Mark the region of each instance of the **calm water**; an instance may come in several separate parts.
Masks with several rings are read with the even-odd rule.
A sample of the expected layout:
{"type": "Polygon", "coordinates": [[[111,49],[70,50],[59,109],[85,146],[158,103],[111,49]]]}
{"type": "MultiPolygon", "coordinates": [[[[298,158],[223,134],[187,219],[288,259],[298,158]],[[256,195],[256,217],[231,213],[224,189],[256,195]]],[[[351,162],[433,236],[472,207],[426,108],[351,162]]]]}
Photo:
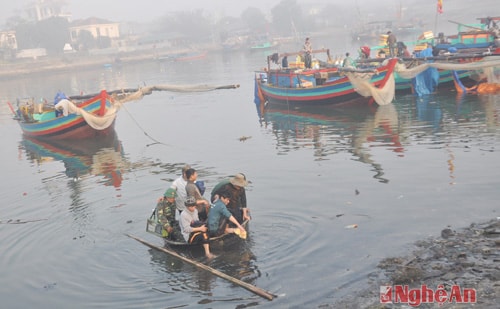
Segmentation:
{"type": "MultiPolygon", "coordinates": [[[[457,228],[498,216],[500,127],[500,96],[469,96],[458,99],[452,91],[421,99],[410,96],[398,96],[392,106],[354,107],[339,109],[291,110],[270,110],[260,119],[253,102],[253,70],[265,66],[263,54],[214,55],[202,62],[126,64],[120,69],[91,68],[87,71],[29,76],[3,80],[0,89],[1,170],[0,247],[1,308],[245,308],[314,308],[327,304],[361,286],[381,258],[406,253],[413,241],[440,233],[448,225],[457,228]],[[161,246],[161,240],[145,232],[145,220],[160,196],[185,163],[193,165],[210,190],[221,179],[236,172],[244,172],[251,181],[247,194],[253,219],[247,242],[213,250],[220,256],[210,266],[278,295],[277,299],[270,302],[228,282],[147,247],[125,236],[127,232],[161,246]],[[241,88],[201,93],[181,93],[155,92],[139,101],[127,103],[117,116],[116,137],[88,144],[46,145],[23,138],[19,126],[12,118],[5,101],[24,96],[53,98],[58,89],[72,94],[167,83],[172,84],[240,84],[241,88]],[[345,228],[357,223],[358,229],[345,228]],[[242,136],[252,137],[240,142],[242,136]]],[[[200,252],[182,253],[201,261],[200,252]]]]}

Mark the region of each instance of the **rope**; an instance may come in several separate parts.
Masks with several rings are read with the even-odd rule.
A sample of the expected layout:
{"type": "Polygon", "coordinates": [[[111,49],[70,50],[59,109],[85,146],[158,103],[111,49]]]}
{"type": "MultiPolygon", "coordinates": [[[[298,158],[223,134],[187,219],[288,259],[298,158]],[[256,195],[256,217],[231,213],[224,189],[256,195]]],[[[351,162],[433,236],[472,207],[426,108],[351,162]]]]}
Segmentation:
{"type": "Polygon", "coordinates": [[[135,123],[142,131],[144,134],[145,135],[153,141],[154,141],[154,143],[146,145],[148,147],[157,144],[161,144],[167,146],[171,146],[171,145],[161,142],[154,138],[146,132],[143,128],[138,122],[132,115],[125,106],[126,105],[122,105],[123,109],[128,113],[130,117],[135,123]]]}

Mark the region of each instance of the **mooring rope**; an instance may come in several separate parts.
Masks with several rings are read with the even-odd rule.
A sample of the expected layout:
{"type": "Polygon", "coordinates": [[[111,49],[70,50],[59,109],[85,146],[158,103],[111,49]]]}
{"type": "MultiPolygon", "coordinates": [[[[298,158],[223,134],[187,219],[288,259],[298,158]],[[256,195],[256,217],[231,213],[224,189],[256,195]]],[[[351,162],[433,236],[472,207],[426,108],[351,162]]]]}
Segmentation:
{"type": "Polygon", "coordinates": [[[162,144],[166,146],[170,146],[170,145],[159,141],[153,137],[148,133],[146,131],[133,116],[124,105],[122,105],[123,109],[128,113],[130,117],[135,123],[142,131],[144,134],[145,135],[153,141],[155,142],[152,144],[148,144],[147,147],[157,144],[162,144]]]}

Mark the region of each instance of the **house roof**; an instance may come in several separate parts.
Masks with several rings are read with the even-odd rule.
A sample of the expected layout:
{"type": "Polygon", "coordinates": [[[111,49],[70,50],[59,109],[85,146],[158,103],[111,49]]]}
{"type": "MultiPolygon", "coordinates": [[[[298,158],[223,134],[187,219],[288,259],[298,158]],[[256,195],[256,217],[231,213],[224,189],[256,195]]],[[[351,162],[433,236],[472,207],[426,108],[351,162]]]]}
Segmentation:
{"type": "Polygon", "coordinates": [[[70,26],[75,27],[81,26],[85,26],[99,24],[112,24],[117,23],[104,19],[95,17],[91,17],[86,19],[81,19],[73,21],[70,26]]]}

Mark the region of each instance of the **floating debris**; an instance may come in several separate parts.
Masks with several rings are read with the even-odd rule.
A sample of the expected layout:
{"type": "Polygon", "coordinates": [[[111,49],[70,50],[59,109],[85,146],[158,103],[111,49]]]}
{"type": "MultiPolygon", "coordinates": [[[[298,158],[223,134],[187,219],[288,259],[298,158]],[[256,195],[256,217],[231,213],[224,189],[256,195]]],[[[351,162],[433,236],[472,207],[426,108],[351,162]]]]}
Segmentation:
{"type": "Polygon", "coordinates": [[[238,140],[243,142],[251,138],[253,136],[242,136],[239,138],[240,139],[238,140]]]}
{"type": "Polygon", "coordinates": [[[344,228],[351,229],[358,228],[358,225],[356,224],[350,224],[352,225],[348,225],[344,228]]]}

